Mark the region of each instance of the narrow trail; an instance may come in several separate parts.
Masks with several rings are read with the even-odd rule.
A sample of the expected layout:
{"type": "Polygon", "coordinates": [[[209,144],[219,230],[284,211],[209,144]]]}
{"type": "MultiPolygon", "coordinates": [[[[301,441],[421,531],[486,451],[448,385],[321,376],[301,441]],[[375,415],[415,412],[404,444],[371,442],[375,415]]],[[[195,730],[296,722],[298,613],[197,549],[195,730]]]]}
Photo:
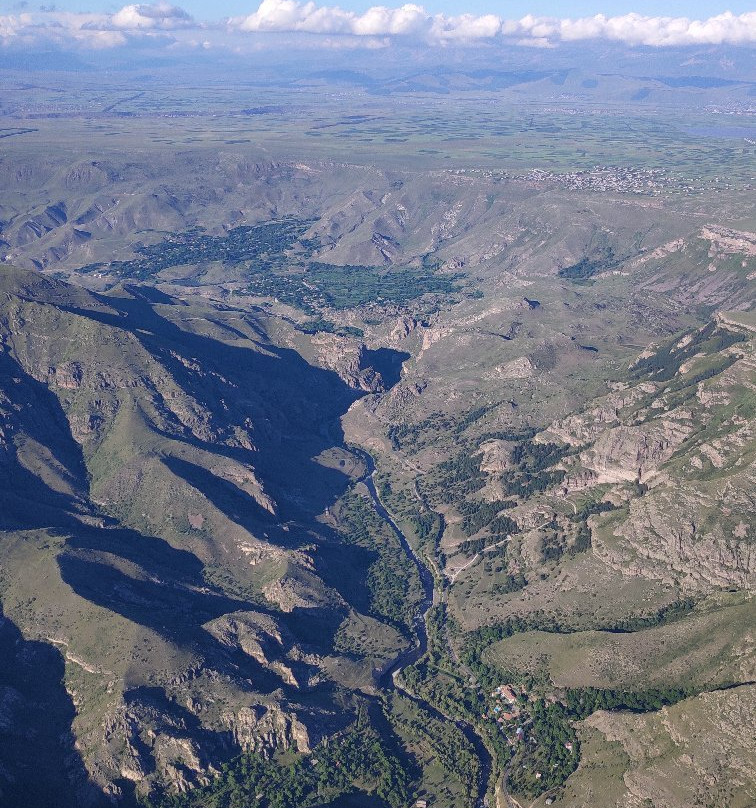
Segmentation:
{"type": "Polygon", "coordinates": [[[472,566],[480,557],[480,553],[476,553],[468,562],[461,567],[456,570],[449,578],[450,584],[453,584],[456,580],[460,573],[472,566]]]}
{"type": "Polygon", "coordinates": [[[400,653],[391,665],[384,671],[379,680],[379,685],[384,689],[395,689],[441,720],[455,724],[474,748],[481,765],[481,775],[474,808],[484,808],[487,804],[487,793],[493,767],[492,757],[480,735],[472,723],[459,718],[448,716],[407,688],[401,681],[401,671],[418,661],[428,649],[427,616],[434,603],[436,594],[436,581],[429,568],[412,547],[407,538],[380,500],[373,480],[376,470],[375,461],[369,453],[354,447],[348,447],[350,452],[362,459],[367,471],[360,480],[368,489],[375,512],[395,533],[404,551],[416,567],[423,589],[423,596],[413,620],[416,642],[414,646],[400,653]]]}

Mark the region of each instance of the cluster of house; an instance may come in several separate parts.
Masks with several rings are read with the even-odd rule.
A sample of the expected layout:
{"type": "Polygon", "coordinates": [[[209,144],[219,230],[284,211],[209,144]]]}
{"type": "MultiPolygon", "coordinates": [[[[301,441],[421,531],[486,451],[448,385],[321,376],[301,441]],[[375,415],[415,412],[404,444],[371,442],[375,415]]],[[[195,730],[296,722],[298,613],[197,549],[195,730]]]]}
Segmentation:
{"type": "MultiPolygon", "coordinates": [[[[517,694],[512,685],[506,684],[497,686],[490,696],[494,703],[490,711],[482,715],[484,720],[492,719],[502,726],[503,731],[505,726],[519,717],[521,710],[517,700],[517,694]]],[[[517,727],[515,733],[517,740],[522,740],[524,736],[524,731],[521,727],[517,727]]]]}
{"type": "Polygon", "coordinates": [[[607,166],[597,165],[589,169],[570,172],[552,172],[536,168],[520,174],[499,171],[492,169],[457,169],[454,174],[474,174],[499,180],[510,180],[543,183],[553,183],[570,190],[585,190],[653,195],[660,193],[662,189],[676,187],[682,184],[681,180],[672,176],[663,168],[646,168],[623,166],[607,166]]]}

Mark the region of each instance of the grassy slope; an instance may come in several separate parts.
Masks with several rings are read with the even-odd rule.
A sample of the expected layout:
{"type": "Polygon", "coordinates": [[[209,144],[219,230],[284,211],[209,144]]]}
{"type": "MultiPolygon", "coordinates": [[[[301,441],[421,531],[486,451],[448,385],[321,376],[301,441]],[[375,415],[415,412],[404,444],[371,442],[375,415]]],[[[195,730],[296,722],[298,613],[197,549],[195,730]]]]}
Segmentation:
{"type": "MultiPolygon", "coordinates": [[[[751,730],[756,702],[753,685],[693,697],[656,713],[640,715],[596,713],[579,728],[584,757],[580,767],[567,782],[560,804],[573,808],[586,808],[597,805],[625,808],[635,805],[663,805],[672,808],[713,808],[719,806],[742,808],[753,804],[755,798],[752,763],[755,750],[751,730]]],[[[536,805],[544,804],[543,797],[536,805]]]]}
{"type": "Polygon", "coordinates": [[[638,690],[682,685],[703,688],[756,678],[756,663],[750,651],[753,642],[754,602],[726,606],[726,597],[724,605],[714,603],[711,612],[703,606],[691,615],[667,625],[626,633],[612,633],[597,631],[577,632],[565,635],[540,632],[525,632],[499,642],[489,648],[484,656],[487,662],[505,669],[538,676],[545,674],[555,686],[564,688],[591,687],[638,690]]]}

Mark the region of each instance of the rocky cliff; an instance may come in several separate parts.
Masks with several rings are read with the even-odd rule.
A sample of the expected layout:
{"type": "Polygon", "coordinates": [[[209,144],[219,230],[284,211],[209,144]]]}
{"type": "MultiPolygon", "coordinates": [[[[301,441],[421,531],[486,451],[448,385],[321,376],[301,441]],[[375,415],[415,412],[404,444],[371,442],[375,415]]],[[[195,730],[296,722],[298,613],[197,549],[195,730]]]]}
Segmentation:
{"type": "Polygon", "coordinates": [[[615,385],[615,390],[582,412],[551,425],[542,438],[562,441],[578,450],[565,466],[564,494],[608,484],[604,497],[612,499],[611,485],[629,485],[637,490],[619,513],[591,519],[595,553],[626,575],[646,575],[688,585],[753,587],[756,558],[753,549],[754,442],[753,421],[756,386],[753,333],[747,317],[720,315],[707,326],[674,343],[643,355],[631,368],[632,382],[615,385]]]}

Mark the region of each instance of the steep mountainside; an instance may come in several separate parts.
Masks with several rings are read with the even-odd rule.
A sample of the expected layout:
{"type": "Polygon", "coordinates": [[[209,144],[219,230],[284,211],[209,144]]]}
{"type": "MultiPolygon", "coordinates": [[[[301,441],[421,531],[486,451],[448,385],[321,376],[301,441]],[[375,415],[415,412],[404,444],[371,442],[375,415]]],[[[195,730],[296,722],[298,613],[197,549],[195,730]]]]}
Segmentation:
{"type": "Polygon", "coordinates": [[[685,588],[721,586],[753,587],[756,569],[753,551],[754,431],[756,400],[753,317],[722,315],[708,326],[651,355],[643,355],[630,370],[635,383],[615,385],[615,391],[582,413],[552,425],[543,435],[544,439],[555,438],[578,451],[570,459],[562,485],[565,493],[601,491],[605,501],[622,501],[617,484],[634,483],[642,494],[611,515],[591,517],[589,524],[596,537],[593,552],[625,574],[679,581],[685,588]]]}
{"type": "MultiPolygon", "coordinates": [[[[339,533],[340,525],[316,519],[360,472],[353,457],[336,448],[339,416],[362,392],[347,386],[334,372],[308,365],[293,351],[276,347],[265,337],[265,320],[245,311],[184,303],[137,287],[105,298],[7,265],[1,269],[2,411],[2,594],[7,640],[20,629],[31,653],[65,658],[64,691],[61,661],[56,662],[58,680],[18,683],[11,669],[4,690],[7,708],[3,732],[7,743],[27,729],[41,732],[48,706],[69,723],[59,737],[72,733],[86,757],[89,785],[75,754],[50,743],[42,749],[49,764],[75,768],[78,786],[69,804],[94,804],[158,781],[182,789],[237,749],[306,751],[347,722],[351,707],[336,708],[340,686],[333,637],[342,622],[372,622],[373,651],[350,659],[353,680],[371,690],[371,669],[406,643],[401,622],[390,621],[371,605],[369,593],[342,580],[329,558],[340,551],[344,575],[363,575],[370,562],[339,533]],[[24,697],[39,705],[39,715],[14,705],[24,697]]],[[[25,788],[35,775],[22,761],[5,769],[3,790],[25,788]]]]}

